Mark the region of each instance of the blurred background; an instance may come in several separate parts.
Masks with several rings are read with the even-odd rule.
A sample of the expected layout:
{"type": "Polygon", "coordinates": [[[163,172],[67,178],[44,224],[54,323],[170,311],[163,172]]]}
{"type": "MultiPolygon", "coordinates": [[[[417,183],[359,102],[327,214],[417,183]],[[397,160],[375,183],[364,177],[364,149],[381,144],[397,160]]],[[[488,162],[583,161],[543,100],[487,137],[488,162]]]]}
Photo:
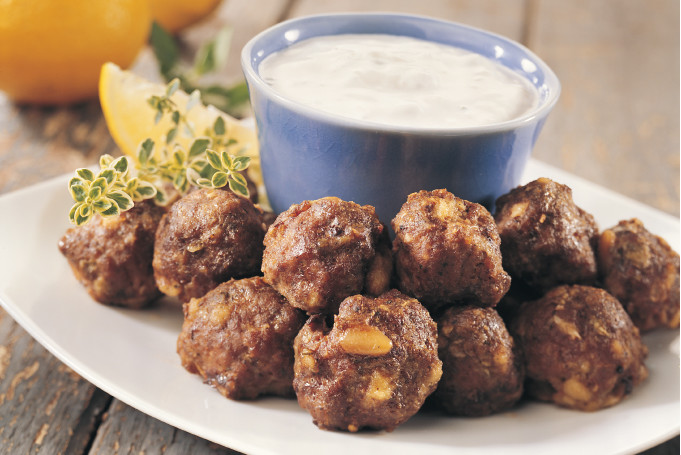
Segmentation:
{"type": "MultiPolygon", "coordinates": [[[[0,3],[0,195],[96,163],[101,153],[120,154],[103,116],[96,88],[101,62],[113,60],[137,74],[158,83],[174,71],[162,67],[172,61],[195,87],[213,88],[220,98],[243,96],[240,50],[249,39],[267,27],[288,18],[317,13],[363,11],[388,11],[422,14],[487,29],[523,43],[553,67],[562,83],[562,95],[535,147],[534,158],[577,175],[674,216],[679,217],[679,0],[670,0],[340,0],[152,0],[150,5],[140,0],[33,0],[6,0],[0,3]],[[218,53],[227,58],[223,66],[204,63],[205,75],[196,69],[195,58],[223,30],[218,53]],[[167,33],[155,36],[155,46],[151,46],[150,20],[157,19],[167,33]]],[[[158,453],[169,448],[179,453],[222,453],[223,449],[148,417],[103,393],[76,375],[33,341],[4,311],[0,313],[0,453],[89,453],[137,452],[158,453]],[[51,392],[31,403],[22,398],[21,390],[34,386],[49,387],[51,392]]],[[[679,453],[678,438],[653,453],[679,453]]],[[[233,106],[233,115],[248,116],[248,105],[233,106]]]]}

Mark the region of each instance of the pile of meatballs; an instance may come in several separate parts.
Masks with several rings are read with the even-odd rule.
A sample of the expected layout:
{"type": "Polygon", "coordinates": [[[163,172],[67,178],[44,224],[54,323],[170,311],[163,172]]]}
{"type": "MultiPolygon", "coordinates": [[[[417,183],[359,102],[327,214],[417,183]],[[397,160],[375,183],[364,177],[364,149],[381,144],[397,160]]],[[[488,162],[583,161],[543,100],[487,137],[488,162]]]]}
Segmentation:
{"type": "Polygon", "coordinates": [[[635,218],[600,232],[593,216],[575,204],[569,187],[541,177],[498,198],[494,217],[484,206],[458,198],[444,189],[411,193],[392,221],[393,239],[373,208],[331,197],[298,203],[276,217],[261,210],[253,201],[220,189],[195,189],[166,209],[145,201],[117,218],[98,218],[88,225],[69,229],[58,244],[74,273],[96,302],[139,309],[163,294],[181,300],[185,320],[176,345],[182,365],[231,400],[253,399],[261,395],[294,396],[319,428],[331,430],[393,430],[425,406],[456,416],[484,416],[510,409],[523,397],[583,411],[593,411],[617,404],[648,376],[640,332],[679,327],[679,255],[635,218]]]}

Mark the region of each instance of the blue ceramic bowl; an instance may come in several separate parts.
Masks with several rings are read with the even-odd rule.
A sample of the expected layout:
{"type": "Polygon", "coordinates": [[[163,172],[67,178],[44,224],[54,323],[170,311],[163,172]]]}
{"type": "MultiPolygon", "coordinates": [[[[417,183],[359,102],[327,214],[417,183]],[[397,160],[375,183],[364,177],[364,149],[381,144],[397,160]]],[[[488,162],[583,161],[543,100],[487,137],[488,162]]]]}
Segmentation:
{"type": "Polygon", "coordinates": [[[375,13],[371,14],[337,14],[302,17],[278,24],[257,35],[243,48],[241,60],[249,91],[259,139],[263,177],[272,209],[278,213],[301,201],[330,196],[374,206],[381,221],[389,224],[410,193],[423,189],[429,190],[443,188],[464,199],[481,203],[492,211],[495,199],[517,185],[538,135],[560,92],[560,84],[555,74],[542,60],[520,44],[495,34],[450,22],[412,15],[375,13]],[[258,74],[258,66],[265,57],[294,43],[313,37],[350,33],[374,33],[403,35],[451,45],[475,52],[499,62],[529,80],[539,93],[539,104],[534,110],[515,120],[485,126],[454,129],[427,129],[395,127],[336,116],[284,98],[267,85],[258,74]]]}

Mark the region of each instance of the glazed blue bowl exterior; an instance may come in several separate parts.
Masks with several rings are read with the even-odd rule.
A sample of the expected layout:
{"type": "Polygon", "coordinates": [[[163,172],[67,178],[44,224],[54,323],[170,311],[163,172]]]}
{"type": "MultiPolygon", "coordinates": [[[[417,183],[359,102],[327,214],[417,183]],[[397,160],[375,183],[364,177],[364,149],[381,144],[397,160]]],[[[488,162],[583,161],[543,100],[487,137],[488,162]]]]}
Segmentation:
{"type": "Polygon", "coordinates": [[[497,197],[519,184],[521,175],[548,114],[559,97],[560,84],[552,70],[528,49],[504,37],[456,23],[410,15],[376,13],[372,14],[340,14],[309,16],[282,22],[256,36],[244,47],[241,57],[257,127],[263,176],[269,200],[274,211],[280,213],[296,203],[331,196],[374,206],[381,221],[389,224],[411,192],[444,188],[461,198],[481,203],[491,210],[497,197]],[[526,78],[536,87],[540,99],[537,107],[522,117],[511,121],[478,127],[433,129],[395,127],[341,117],[299,104],[279,95],[259,77],[258,66],[264,58],[297,42],[314,37],[352,33],[373,33],[401,35],[452,45],[478,53],[502,64],[526,78]]]}

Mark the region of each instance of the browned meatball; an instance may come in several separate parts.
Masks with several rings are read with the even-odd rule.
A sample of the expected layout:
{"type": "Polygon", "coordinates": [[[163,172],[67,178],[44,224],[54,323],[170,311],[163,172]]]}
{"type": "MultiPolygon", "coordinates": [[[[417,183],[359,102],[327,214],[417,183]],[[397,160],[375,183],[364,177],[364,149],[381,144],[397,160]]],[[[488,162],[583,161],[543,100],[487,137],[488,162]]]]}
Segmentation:
{"type": "Polygon", "coordinates": [[[458,302],[467,302],[482,306],[495,306],[509,288],[511,279],[502,267],[502,259],[499,247],[500,240],[492,216],[483,206],[456,197],[447,191],[441,189],[410,194],[407,200],[391,223],[397,236],[392,244],[399,287],[402,291],[417,298],[423,305],[432,310],[443,305],[458,302]]]}
{"type": "Polygon", "coordinates": [[[564,285],[553,289],[540,299],[523,304],[510,326],[511,333],[523,351],[526,364],[526,391],[530,396],[542,401],[550,401],[564,407],[587,411],[593,411],[614,405],[631,393],[633,389],[645,379],[648,373],[644,363],[648,349],[642,344],[638,330],[618,301],[604,290],[582,285],[564,285]]]}
{"type": "Polygon", "coordinates": [[[523,392],[524,368],[520,354],[502,319],[494,309],[465,306],[449,308],[438,320],[438,354],[443,363],[443,373],[437,389],[431,398],[450,414],[468,416],[484,416],[508,409],[519,400],[523,392]]]}
{"type": "Polygon", "coordinates": [[[262,395],[293,396],[293,340],[305,321],[305,313],[290,306],[283,297],[263,281],[261,277],[237,280],[231,280],[221,284],[201,298],[191,300],[183,305],[184,321],[177,343],[177,350],[184,368],[190,372],[201,376],[205,382],[216,388],[224,396],[233,399],[252,399],[262,395]]]}
{"type": "Polygon", "coordinates": [[[86,225],[70,228],[61,239],[58,245],[61,252],[67,259],[74,274],[94,300],[104,304],[134,308],[140,308],[161,295],[154,279],[152,263],[155,233],[165,210],[150,201],[137,202],[134,207],[116,217],[102,217],[97,215],[86,225]]]}
{"type": "Polygon", "coordinates": [[[339,304],[346,297],[363,292],[376,296],[389,288],[392,266],[389,237],[385,227],[378,219],[372,206],[362,206],[333,197],[328,197],[295,205],[279,215],[270,227],[264,240],[265,248],[262,267],[265,280],[286,297],[292,305],[312,313],[336,313],[339,304]]]}
{"type": "Polygon", "coordinates": [[[295,340],[295,370],[294,385],[299,404],[311,414],[316,425],[321,428],[354,431],[364,428],[391,430],[407,420],[419,410],[427,396],[434,391],[442,372],[441,363],[437,356],[437,336],[436,325],[424,307],[417,301],[402,294],[395,289],[375,298],[357,295],[344,300],[331,328],[327,328],[323,315],[315,315],[310,318],[295,340]]]}
{"type": "Polygon", "coordinates": [[[197,189],[175,202],[160,224],[156,237],[153,266],[157,284],[160,290],[167,295],[174,296],[185,302],[192,298],[200,297],[219,284],[232,278],[248,277],[258,275],[261,263],[265,230],[263,211],[249,200],[224,189],[197,189]]]}
{"type": "Polygon", "coordinates": [[[510,273],[513,278],[525,281],[528,285],[545,291],[559,284],[593,284],[597,277],[597,271],[595,251],[598,233],[598,227],[593,217],[574,204],[571,188],[546,178],[541,178],[517,188],[496,200],[496,211],[495,218],[501,238],[501,247],[504,268],[510,273]]]}
{"type": "Polygon", "coordinates": [[[661,238],[650,233],[639,219],[622,220],[615,226],[603,232],[600,237],[598,252],[599,260],[599,267],[605,289],[618,298],[638,328],[644,331],[659,328],[679,328],[680,289],[679,278],[679,255],[661,238]]]}

